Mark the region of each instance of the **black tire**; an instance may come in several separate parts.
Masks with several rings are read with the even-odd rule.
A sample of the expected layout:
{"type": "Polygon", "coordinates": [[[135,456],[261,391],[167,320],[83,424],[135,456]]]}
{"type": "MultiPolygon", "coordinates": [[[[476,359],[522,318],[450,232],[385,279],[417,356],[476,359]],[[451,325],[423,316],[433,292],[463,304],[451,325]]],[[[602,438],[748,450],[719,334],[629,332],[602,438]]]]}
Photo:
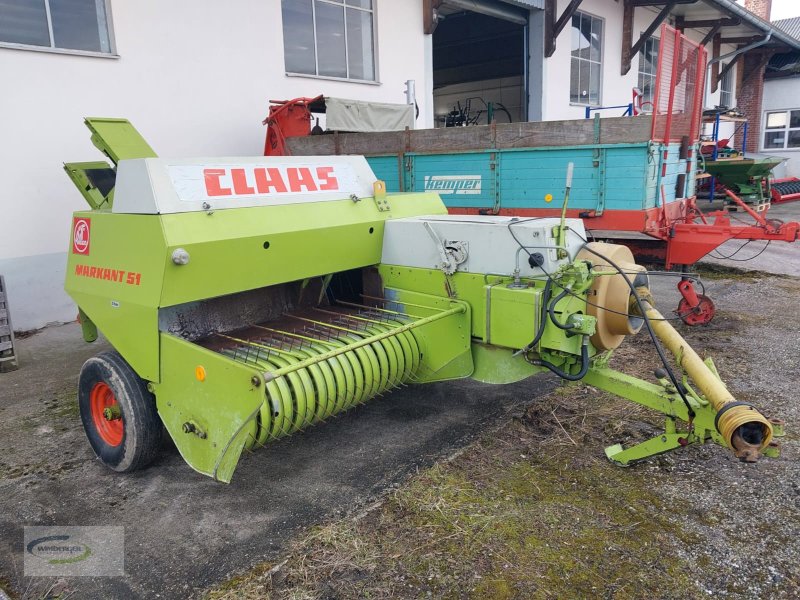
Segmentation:
{"type": "Polygon", "coordinates": [[[156,408],[155,397],[147,390],[147,384],[116,351],[99,353],[85,362],[81,370],[78,389],[78,399],[81,418],[88,439],[97,457],[107,466],[116,472],[130,472],[144,467],[157,457],[162,441],[163,427],[156,408]],[[107,441],[109,435],[104,433],[98,428],[92,406],[92,390],[104,390],[108,388],[112,391],[121,414],[122,428],[122,440],[115,445],[107,441]]]}

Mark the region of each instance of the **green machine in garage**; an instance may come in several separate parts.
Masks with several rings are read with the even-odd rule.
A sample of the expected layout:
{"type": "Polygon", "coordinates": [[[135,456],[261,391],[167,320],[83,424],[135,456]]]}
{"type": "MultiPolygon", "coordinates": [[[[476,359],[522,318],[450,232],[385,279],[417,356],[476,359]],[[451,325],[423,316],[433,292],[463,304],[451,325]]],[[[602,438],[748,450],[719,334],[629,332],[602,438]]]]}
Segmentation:
{"type": "Polygon", "coordinates": [[[717,441],[747,461],[773,451],[777,424],[731,396],[710,361],[702,361],[653,306],[646,273],[623,246],[587,243],[582,222],[576,219],[450,216],[438,196],[430,193],[387,194],[362,156],[160,159],[125,119],[86,119],[94,142],[113,162],[71,163],[64,167],[92,209],[74,213],[65,288],[78,305],[85,340],[94,341],[98,327],[116,349],[87,360],[79,381],[80,414],[94,452],[112,469],[123,472],[142,467],[156,456],[165,429],[190,467],[228,483],[243,450],[305,428],[400,385],[470,377],[489,383],[507,383],[550,369],[566,380],[583,381],[666,414],[665,432],[634,447],[611,446],[605,453],[620,465],[695,442],[717,441]],[[610,352],[643,326],[677,357],[678,371],[665,360],[652,383],[609,369],[610,352]]]}

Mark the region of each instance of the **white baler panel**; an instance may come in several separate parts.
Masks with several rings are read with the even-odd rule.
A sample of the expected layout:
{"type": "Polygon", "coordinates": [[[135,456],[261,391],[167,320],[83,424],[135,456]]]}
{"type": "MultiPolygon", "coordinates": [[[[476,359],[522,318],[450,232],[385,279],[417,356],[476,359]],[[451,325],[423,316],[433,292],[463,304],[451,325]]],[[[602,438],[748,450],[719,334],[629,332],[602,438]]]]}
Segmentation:
{"type": "Polygon", "coordinates": [[[114,195],[113,213],[163,214],[339,200],[346,199],[354,195],[360,198],[372,196],[376,177],[363,156],[296,157],[251,157],[183,159],[177,160],[154,158],[123,160],[118,165],[114,195]]]}
{"type": "Polygon", "coordinates": [[[383,242],[382,259],[383,264],[431,269],[440,269],[444,261],[440,251],[441,244],[456,248],[466,249],[466,260],[458,265],[458,271],[512,276],[518,267],[520,276],[542,276],[542,269],[529,267],[528,253],[541,253],[544,260],[542,266],[547,273],[553,273],[560,266],[572,260],[584,243],[586,236],[583,221],[579,219],[567,219],[566,248],[570,258],[558,259],[553,230],[561,224],[559,218],[529,218],[494,216],[443,215],[394,219],[386,222],[383,242]],[[526,251],[521,251],[520,244],[526,246],[526,251]],[[519,243],[512,237],[512,230],[519,243]]]}

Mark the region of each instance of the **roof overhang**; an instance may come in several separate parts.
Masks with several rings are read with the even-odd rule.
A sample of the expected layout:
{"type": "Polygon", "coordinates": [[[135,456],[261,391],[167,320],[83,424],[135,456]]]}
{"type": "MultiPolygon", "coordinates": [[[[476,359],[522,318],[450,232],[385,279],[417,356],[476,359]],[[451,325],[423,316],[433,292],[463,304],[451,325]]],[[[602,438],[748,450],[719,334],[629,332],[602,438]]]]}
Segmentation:
{"type": "MultiPolygon", "coordinates": [[[[717,28],[723,44],[746,45],[764,38],[771,33],[770,41],[762,47],[779,51],[800,50],[800,41],[794,38],[765,20],[752,13],[732,0],[695,0],[691,2],[676,2],[669,12],[675,19],[675,27],[708,30],[717,28]]],[[[657,7],[674,3],[667,1],[632,0],[637,7],[647,5],[657,7]]]]}

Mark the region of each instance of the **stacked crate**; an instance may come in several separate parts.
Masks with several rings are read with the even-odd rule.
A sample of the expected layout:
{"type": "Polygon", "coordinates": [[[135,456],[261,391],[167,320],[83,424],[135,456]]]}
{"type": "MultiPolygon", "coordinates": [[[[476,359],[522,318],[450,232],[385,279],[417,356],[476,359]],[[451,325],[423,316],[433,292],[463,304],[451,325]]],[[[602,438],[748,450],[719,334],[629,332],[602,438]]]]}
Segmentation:
{"type": "Polygon", "coordinates": [[[18,368],[18,364],[13,329],[11,322],[8,300],[7,290],[4,277],[0,274],[0,372],[14,370],[18,368]]]}

